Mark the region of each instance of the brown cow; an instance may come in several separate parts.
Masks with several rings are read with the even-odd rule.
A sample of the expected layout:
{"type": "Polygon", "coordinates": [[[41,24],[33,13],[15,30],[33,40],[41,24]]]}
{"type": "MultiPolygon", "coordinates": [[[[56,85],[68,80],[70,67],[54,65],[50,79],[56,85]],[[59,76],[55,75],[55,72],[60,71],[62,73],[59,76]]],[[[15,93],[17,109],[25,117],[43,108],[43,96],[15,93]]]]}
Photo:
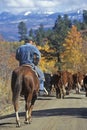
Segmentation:
{"type": "Polygon", "coordinates": [[[78,72],[74,74],[73,75],[73,86],[76,90],[76,93],[79,94],[81,89],[83,89],[83,84],[84,74],[82,72],[78,72]]]}
{"type": "Polygon", "coordinates": [[[68,95],[70,90],[71,90],[73,83],[73,81],[72,74],[66,71],[59,72],[58,70],[57,74],[54,74],[52,78],[53,81],[52,81],[56,90],[56,98],[64,98],[64,97],[67,93],[68,95]]]}
{"type": "Polygon", "coordinates": [[[51,84],[55,86],[54,87],[56,91],[56,98],[60,98],[61,96],[60,89],[61,91],[60,86],[60,82],[61,76],[61,72],[57,72],[55,75],[54,73],[51,79],[51,84]]]}
{"type": "Polygon", "coordinates": [[[84,88],[85,88],[86,96],[87,98],[87,75],[86,73],[83,80],[84,88]]]}

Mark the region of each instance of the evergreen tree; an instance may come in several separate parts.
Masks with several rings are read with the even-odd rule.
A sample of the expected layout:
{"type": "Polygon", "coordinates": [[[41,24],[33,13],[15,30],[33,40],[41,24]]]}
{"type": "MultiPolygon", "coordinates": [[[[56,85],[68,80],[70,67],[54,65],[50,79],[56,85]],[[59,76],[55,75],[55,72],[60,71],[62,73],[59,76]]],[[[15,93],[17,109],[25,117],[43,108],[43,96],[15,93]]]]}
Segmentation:
{"type": "Polygon", "coordinates": [[[74,24],[80,32],[80,30],[85,30],[87,25],[86,24],[85,22],[79,22],[78,20],[74,20],[73,22],[73,26],[74,24]]]}
{"type": "Polygon", "coordinates": [[[35,40],[37,45],[41,45],[42,39],[41,32],[40,34],[39,30],[36,30],[35,33],[35,40]]]}
{"type": "Polygon", "coordinates": [[[57,65],[59,70],[63,69],[61,67],[62,63],[61,65],[61,59],[60,55],[63,50],[63,44],[62,43],[64,42],[65,38],[66,37],[68,32],[71,27],[72,23],[71,25],[71,20],[69,20],[67,15],[64,15],[63,17],[59,15],[56,21],[55,20],[55,24],[53,28],[53,32],[49,37],[49,41],[50,39],[51,46],[55,51],[55,56],[56,56],[58,60],[57,65]]]}
{"type": "Polygon", "coordinates": [[[87,10],[83,10],[83,19],[86,24],[87,24],[87,10]]]}
{"type": "Polygon", "coordinates": [[[45,37],[45,33],[44,28],[42,24],[40,24],[40,27],[36,30],[35,35],[35,39],[37,44],[39,45],[43,45],[43,40],[45,37]]]}
{"type": "Polygon", "coordinates": [[[19,37],[19,41],[20,41],[24,40],[27,34],[27,29],[26,25],[23,21],[19,23],[18,28],[19,37]]]}
{"type": "Polygon", "coordinates": [[[66,36],[68,31],[71,27],[72,23],[71,24],[71,20],[69,20],[68,16],[65,14],[63,17],[59,15],[57,19],[53,28],[53,29],[55,33],[56,34],[60,37],[59,38],[60,43],[62,43],[64,40],[66,36]]]}
{"type": "Polygon", "coordinates": [[[32,27],[29,32],[29,37],[30,35],[33,39],[34,37],[34,35],[32,27]]]}

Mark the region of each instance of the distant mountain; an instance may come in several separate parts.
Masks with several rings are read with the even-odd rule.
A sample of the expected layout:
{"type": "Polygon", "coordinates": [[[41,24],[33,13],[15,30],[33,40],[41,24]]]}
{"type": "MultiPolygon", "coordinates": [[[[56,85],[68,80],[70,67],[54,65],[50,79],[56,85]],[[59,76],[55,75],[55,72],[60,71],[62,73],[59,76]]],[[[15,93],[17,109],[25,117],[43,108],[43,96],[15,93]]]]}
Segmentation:
{"type": "Polygon", "coordinates": [[[37,29],[41,23],[42,24],[44,25],[44,28],[52,28],[54,25],[56,18],[57,20],[58,15],[64,16],[62,15],[67,14],[70,19],[73,20],[75,19],[82,22],[83,20],[83,11],[81,10],[77,10],[79,11],[75,11],[64,13],[51,13],[53,14],[46,13],[42,13],[28,12],[24,12],[17,15],[12,14],[9,12],[2,12],[0,15],[0,35],[1,35],[6,39],[4,40],[11,41],[17,41],[18,39],[18,26],[19,22],[24,21],[26,24],[28,28],[28,30],[32,28],[33,29],[37,29]]]}

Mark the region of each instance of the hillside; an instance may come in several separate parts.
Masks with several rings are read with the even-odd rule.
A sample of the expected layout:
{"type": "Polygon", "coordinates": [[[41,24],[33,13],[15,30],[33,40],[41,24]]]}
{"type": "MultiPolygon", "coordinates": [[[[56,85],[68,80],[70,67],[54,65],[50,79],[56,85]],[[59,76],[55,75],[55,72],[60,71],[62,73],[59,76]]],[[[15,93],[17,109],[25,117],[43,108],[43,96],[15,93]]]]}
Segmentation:
{"type": "Polygon", "coordinates": [[[58,15],[64,16],[62,15],[67,14],[69,18],[73,21],[75,19],[79,21],[83,21],[83,11],[81,10],[77,10],[79,11],[75,11],[64,13],[54,13],[50,14],[44,13],[40,13],[30,12],[32,13],[28,12],[24,12],[20,14],[15,15],[8,12],[4,12],[0,14],[0,35],[2,35],[6,41],[17,41],[18,39],[18,26],[19,22],[24,21],[26,24],[28,28],[29,31],[32,27],[32,29],[37,29],[41,23],[42,24],[43,24],[45,29],[50,28],[52,28],[54,25],[56,18],[57,20],[58,15]]]}

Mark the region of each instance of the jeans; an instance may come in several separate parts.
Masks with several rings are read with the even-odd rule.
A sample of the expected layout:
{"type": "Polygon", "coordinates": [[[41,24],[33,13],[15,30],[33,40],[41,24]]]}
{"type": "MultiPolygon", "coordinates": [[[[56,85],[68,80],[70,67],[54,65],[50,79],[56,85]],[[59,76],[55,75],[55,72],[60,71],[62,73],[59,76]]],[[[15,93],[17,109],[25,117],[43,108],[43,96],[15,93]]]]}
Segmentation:
{"type": "Polygon", "coordinates": [[[44,73],[36,66],[35,65],[35,69],[39,76],[39,78],[40,82],[45,81],[44,73]]]}
{"type": "Polygon", "coordinates": [[[40,90],[44,90],[44,81],[42,81],[44,80],[40,81],[40,90]]]}

